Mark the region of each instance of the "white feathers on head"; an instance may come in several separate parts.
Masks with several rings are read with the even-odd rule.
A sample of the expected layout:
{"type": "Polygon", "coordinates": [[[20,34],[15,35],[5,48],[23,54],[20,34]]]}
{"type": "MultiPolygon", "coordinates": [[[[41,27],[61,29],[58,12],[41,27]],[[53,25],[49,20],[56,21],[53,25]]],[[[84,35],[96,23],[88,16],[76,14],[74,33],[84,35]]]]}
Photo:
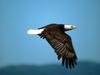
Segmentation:
{"type": "Polygon", "coordinates": [[[67,29],[72,29],[70,30],[75,29],[78,28],[74,25],[64,25],[64,28],[67,29]]]}

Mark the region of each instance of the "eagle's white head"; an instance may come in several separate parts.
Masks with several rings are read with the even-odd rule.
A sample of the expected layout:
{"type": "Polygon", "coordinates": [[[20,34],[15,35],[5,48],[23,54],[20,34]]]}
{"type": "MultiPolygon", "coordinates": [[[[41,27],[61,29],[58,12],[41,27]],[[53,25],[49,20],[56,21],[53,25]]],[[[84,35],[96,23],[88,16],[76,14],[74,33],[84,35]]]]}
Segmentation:
{"type": "Polygon", "coordinates": [[[78,28],[74,25],[64,25],[64,28],[66,31],[75,29],[78,28]]]}

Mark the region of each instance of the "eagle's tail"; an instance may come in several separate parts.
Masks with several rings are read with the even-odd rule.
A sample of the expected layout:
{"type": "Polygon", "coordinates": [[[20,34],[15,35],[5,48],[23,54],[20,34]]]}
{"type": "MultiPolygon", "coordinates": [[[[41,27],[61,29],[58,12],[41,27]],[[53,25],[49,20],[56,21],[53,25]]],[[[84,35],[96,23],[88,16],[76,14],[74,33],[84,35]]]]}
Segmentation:
{"type": "Polygon", "coordinates": [[[44,30],[44,28],[42,29],[33,30],[35,29],[29,29],[27,32],[28,35],[39,34],[41,34],[44,30]]]}

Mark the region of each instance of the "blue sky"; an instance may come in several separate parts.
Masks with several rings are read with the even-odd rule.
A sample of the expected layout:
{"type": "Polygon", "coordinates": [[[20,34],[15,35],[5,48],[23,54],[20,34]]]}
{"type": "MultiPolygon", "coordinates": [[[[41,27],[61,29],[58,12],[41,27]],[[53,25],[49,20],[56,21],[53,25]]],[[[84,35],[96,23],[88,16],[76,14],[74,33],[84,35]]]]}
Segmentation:
{"type": "Polygon", "coordinates": [[[97,62],[100,62],[100,28],[100,14],[99,16],[100,10],[100,0],[0,0],[0,38],[0,67],[1,65],[20,64],[43,64],[54,63],[58,63],[61,61],[58,61],[55,53],[54,52],[54,51],[45,40],[41,39],[37,36],[36,35],[32,36],[28,36],[26,33],[26,31],[30,28],[36,29],[37,28],[41,27],[50,23],[58,23],[69,24],[73,24],[77,26],[77,29],[69,32],[67,33],[72,37],[73,41],[73,44],[74,46],[79,60],[85,60],[97,62]]]}

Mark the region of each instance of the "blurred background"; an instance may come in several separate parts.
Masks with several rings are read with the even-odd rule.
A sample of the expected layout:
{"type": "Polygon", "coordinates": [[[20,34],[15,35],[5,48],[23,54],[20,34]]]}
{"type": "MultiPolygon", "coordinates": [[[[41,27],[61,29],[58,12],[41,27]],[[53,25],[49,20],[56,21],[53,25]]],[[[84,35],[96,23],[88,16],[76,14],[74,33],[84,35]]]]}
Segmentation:
{"type": "MultiPolygon", "coordinates": [[[[41,39],[36,35],[30,36],[26,34],[26,31],[31,28],[36,29],[40,27],[44,26],[51,23],[69,24],[73,24],[77,26],[77,29],[69,32],[68,33],[72,38],[74,47],[77,54],[79,63],[82,67],[82,72],[84,72],[83,70],[90,64],[89,68],[94,68],[97,72],[95,73],[100,72],[97,70],[100,70],[100,28],[100,14],[99,16],[100,10],[100,0],[0,0],[0,67],[2,68],[7,66],[18,65],[25,65],[33,65],[30,67],[44,66],[48,67],[47,66],[51,67],[51,66],[55,67],[53,69],[57,70],[60,69],[61,65],[61,61],[59,61],[58,62],[57,57],[50,45],[46,42],[46,40],[41,39]],[[59,68],[58,68],[54,66],[58,66],[59,64],[59,68]]],[[[75,74],[80,67],[78,64],[78,67],[76,67],[75,74]]],[[[6,72],[1,70],[0,73],[3,72],[1,75],[6,72]]],[[[94,70],[89,72],[90,75],[94,70]]],[[[43,70],[37,68],[38,71],[43,70]]],[[[48,68],[49,72],[51,69],[52,68],[48,68]]],[[[67,70],[65,69],[64,69],[65,71],[67,70]]],[[[59,72],[58,75],[60,74],[59,72]]]]}

